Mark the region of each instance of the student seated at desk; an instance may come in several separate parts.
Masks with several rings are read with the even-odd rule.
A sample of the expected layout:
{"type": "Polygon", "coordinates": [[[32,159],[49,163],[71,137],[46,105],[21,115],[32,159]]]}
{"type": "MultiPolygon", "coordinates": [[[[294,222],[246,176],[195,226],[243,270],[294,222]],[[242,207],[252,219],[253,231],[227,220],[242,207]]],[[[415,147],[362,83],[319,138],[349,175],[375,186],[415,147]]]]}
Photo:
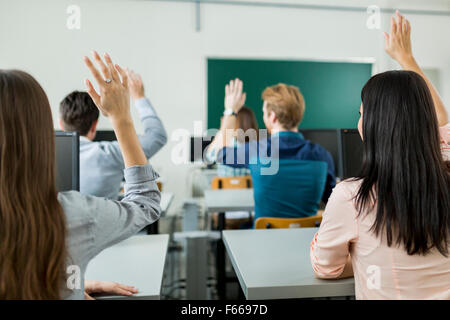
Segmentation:
{"type": "MultiPolygon", "coordinates": [[[[246,96],[243,94],[240,102],[241,106],[235,117],[235,122],[232,128],[229,129],[233,131],[232,142],[232,146],[237,147],[242,146],[250,141],[257,140],[258,138],[258,124],[253,110],[244,105],[246,96]],[[250,132],[247,130],[253,130],[254,134],[244,136],[236,133],[240,130],[244,132],[250,132]]],[[[249,216],[250,212],[240,211],[236,211],[232,212],[225,212],[226,222],[226,229],[236,229],[240,227],[242,223],[247,223],[251,217],[249,216]]],[[[218,163],[217,166],[217,177],[224,177],[250,176],[250,170],[247,168],[238,168],[218,163]]],[[[211,144],[206,151],[206,160],[212,164],[216,161],[218,150],[211,144]]],[[[231,109],[233,101],[232,93],[230,90],[231,83],[226,85],[225,90],[225,102],[226,108],[231,109]]],[[[213,222],[213,226],[217,228],[218,222],[218,215],[216,213],[212,215],[213,222]]]]}
{"type": "Polygon", "coordinates": [[[334,189],[323,215],[322,225],[311,243],[310,257],[315,274],[320,278],[342,278],[354,275],[356,299],[450,299],[450,263],[448,246],[450,238],[450,172],[445,161],[449,161],[448,146],[450,139],[448,117],[442,102],[433,86],[423,73],[412,55],[409,22],[397,12],[396,20],[392,19],[390,35],[386,34],[386,52],[399,63],[405,71],[390,71],[373,76],[362,89],[361,117],[357,126],[364,142],[365,155],[362,172],[358,178],[343,181],[334,189]]]}
{"type": "MultiPolygon", "coordinates": [[[[235,122],[230,130],[233,130],[232,139],[232,147],[242,147],[246,143],[258,139],[258,124],[253,110],[246,106],[242,106],[237,113],[235,117],[235,122]],[[255,134],[251,136],[245,136],[237,134],[237,130],[241,129],[244,133],[248,130],[254,130],[255,134]]],[[[249,176],[251,171],[247,168],[241,168],[225,165],[221,163],[217,163],[217,176],[222,177],[245,176],[249,176]]],[[[220,151],[216,149],[215,144],[211,143],[206,150],[205,153],[206,160],[211,163],[215,162],[217,158],[217,152],[220,151]]],[[[221,121],[223,121],[223,117],[221,121]]]]}
{"type": "Polygon", "coordinates": [[[30,74],[15,70],[0,70],[0,258],[0,299],[84,299],[84,274],[89,261],[104,249],[133,235],[158,219],[160,215],[160,194],[155,181],[158,176],[149,164],[136,134],[130,112],[127,74],[118,66],[114,66],[109,56],[105,55],[106,64],[95,54],[95,58],[102,71],[102,76],[86,56],[85,62],[98,83],[101,92],[96,93],[90,81],[86,82],[89,93],[102,113],[110,118],[122,152],[125,166],[125,197],[121,202],[85,195],[74,191],[57,193],[55,171],[55,143],[51,110],[47,96],[37,81],[30,74]]]}
{"type": "MultiPolygon", "coordinates": [[[[121,152],[119,143],[115,141],[106,141],[94,142],[99,115],[98,110],[88,93],[75,91],[66,96],[60,104],[60,126],[63,131],[78,131],[80,135],[80,192],[82,193],[117,200],[119,195],[123,178],[124,161],[121,152]]],[[[149,101],[145,96],[143,83],[141,77],[133,72],[127,70],[129,82],[129,90],[142,122],[144,129],[144,134],[138,137],[147,159],[150,158],[160,150],[167,142],[167,135],[163,125],[149,101]]]]}
{"type": "MultiPolygon", "coordinates": [[[[255,159],[259,160],[263,157],[268,157],[273,163],[278,162],[283,165],[282,160],[286,161],[285,168],[289,168],[287,162],[293,162],[295,169],[306,163],[321,163],[323,171],[323,179],[307,172],[308,176],[301,176],[289,177],[297,181],[308,181],[308,187],[319,190],[316,205],[317,208],[321,199],[326,203],[336,182],[333,159],[328,151],[318,144],[314,144],[304,138],[298,131],[298,127],[303,117],[305,110],[304,99],[298,88],[281,83],[277,85],[266,88],[262,95],[264,101],[263,108],[263,119],[269,135],[263,136],[260,129],[259,140],[250,141],[241,146],[234,146],[230,137],[229,130],[233,128],[235,121],[234,117],[242,106],[241,102],[243,94],[242,81],[237,80],[230,82],[230,103],[226,107],[221,127],[211,144],[217,151],[217,162],[236,168],[249,168],[255,159]],[[320,181],[322,189],[316,186],[320,181]]],[[[284,190],[283,187],[273,188],[273,191],[265,199],[264,205],[255,201],[255,219],[261,216],[282,217],[297,217],[315,215],[316,211],[298,207],[297,203],[303,201],[302,196],[292,190],[284,190]],[[264,206],[264,212],[258,212],[258,205],[264,206]]],[[[284,185],[281,178],[276,181],[280,186],[284,185]]],[[[254,189],[257,190],[257,183],[253,180],[254,189]]]]}

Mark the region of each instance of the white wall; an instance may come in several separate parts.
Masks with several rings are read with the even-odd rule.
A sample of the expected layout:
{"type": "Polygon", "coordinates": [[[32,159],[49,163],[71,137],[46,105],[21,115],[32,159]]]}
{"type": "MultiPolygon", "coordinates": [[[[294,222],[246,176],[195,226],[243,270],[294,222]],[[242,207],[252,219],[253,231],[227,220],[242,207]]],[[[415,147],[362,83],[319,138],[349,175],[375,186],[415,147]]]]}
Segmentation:
{"type": "MultiPolygon", "coordinates": [[[[378,71],[396,67],[383,51],[383,38],[380,30],[370,30],[366,28],[367,13],[357,12],[270,8],[205,4],[201,6],[201,32],[195,32],[195,5],[188,3],[183,4],[147,1],[39,0],[0,0],[0,68],[19,68],[30,72],[39,80],[48,94],[53,109],[55,126],[57,122],[59,101],[69,92],[75,89],[83,89],[83,79],[89,75],[80,58],[92,49],[109,52],[115,61],[136,70],[143,75],[147,93],[165,124],[170,135],[177,128],[193,129],[193,121],[206,119],[206,57],[294,58],[337,59],[356,57],[375,57],[378,71]],[[66,25],[66,7],[72,3],[81,7],[81,30],[67,30],[66,25]]],[[[442,93],[446,105],[450,107],[450,44],[448,37],[450,30],[450,16],[409,15],[413,28],[413,44],[417,60],[425,67],[440,70],[442,93]]],[[[176,192],[178,204],[186,195],[187,186],[186,177],[190,165],[172,165],[170,159],[171,151],[175,143],[171,142],[151,160],[165,180],[165,189],[176,192]]],[[[450,9],[447,1],[431,2],[432,8],[450,9]]],[[[344,1],[346,5],[371,5],[378,1],[344,1]]],[[[103,118],[100,123],[100,128],[110,128],[108,120],[103,118]]],[[[383,14],[382,29],[387,30],[388,18],[383,14]]],[[[393,1],[381,1],[380,5],[389,5],[393,1]]],[[[142,129],[138,123],[138,132],[142,129]]]]}

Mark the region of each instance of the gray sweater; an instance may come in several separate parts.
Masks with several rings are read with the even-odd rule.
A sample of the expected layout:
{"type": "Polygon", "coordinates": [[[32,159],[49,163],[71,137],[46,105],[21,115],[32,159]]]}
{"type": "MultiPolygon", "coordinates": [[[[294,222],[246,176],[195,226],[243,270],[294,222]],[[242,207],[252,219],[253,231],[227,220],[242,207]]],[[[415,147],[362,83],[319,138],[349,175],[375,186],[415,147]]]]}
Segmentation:
{"type": "Polygon", "coordinates": [[[126,195],[122,201],[117,201],[86,195],[73,191],[59,193],[58,198],[65,213],[68,232],[66,240],[68,251],[67,275],[68,283],[63,286],[62,295],[63,299],[84,299],[84,276],[88,262],[104,249],[113,245],[135,234],[160,218],[160,194],[155,179],[159,176],[150,165],[129,167],[123,171],[126,181],[124,189],[126,195]],[[80,273],[77,278],[77,269],[80,273]]]}
{"type": "MultiPolygon", "coordinates": [[[[120,147],[118,141],[107,141],[93,142],[82,136],[80,139],[80,193],[91,195],[117,200],[123,177],[123,171],[125,167],[120,147]]],[[[151,158],[156,153],[167,143],[167,134],[162,123],[147,97],[142,99],[135,101],[135,106],[139,114],[144,130],[144,134],[139,136],[141,145],[147,158],[151,158]]]]}

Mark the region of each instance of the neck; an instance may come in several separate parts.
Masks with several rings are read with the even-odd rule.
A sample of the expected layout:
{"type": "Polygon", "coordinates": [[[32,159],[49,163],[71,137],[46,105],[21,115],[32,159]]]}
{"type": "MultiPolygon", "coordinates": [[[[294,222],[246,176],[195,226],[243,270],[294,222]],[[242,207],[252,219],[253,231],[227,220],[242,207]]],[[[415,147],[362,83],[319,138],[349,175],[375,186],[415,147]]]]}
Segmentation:
{"type": "Polygon", "coordinates": [[[83,137],[87,138],[88,140],[93,141],[95,137],[95,132],[94,134],[88,133],[87,135],[83,135],[83,137]]]}

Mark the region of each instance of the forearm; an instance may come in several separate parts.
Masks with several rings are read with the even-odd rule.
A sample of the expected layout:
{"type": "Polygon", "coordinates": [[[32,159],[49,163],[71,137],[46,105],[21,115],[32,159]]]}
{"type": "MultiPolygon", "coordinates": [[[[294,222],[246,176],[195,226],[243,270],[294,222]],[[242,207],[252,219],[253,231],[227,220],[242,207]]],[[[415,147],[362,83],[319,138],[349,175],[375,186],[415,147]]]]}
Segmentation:
{"type": "Polygon", "coordinates": [[[448,115],[444,105],[437,91],[431,82],[421,69],[416,61],[412,55],[403,59],[399,61],[400,64],[404,70],[414,71],[422,76],[426,82],[429,89],[431,93],[436,112],[438,120],[439,126],[442,126],[448,123],[448,115]]]}
{"type": "Polygon", "coordinates": [[[235,126],[235,117],[233,116],[224,116],[222,124],[220,129],[211,143],[211,147],[213,147],[217,150],[219,150],[225,147],[232,146],[233,146],[233,134],[235,126]]]}
{"type": "Polygon", "coordinates": [[[85,280],[84,285],[85,292],[88,294],[95,292],[98,292],[100,288],[100,282],[95,280],[85,280]]]}
{"type": "Polygon", "coordinates": [[[110,119],[112,120],[112,124],[123,156],[125,167],[126,168],[134,166],[140,166],[145,165],[148,163],[136,133],[134,125],[132,121],[131,116],[125,116],[123,117],[110,119]]]}
{"type": "Polygon", "coordinates": [[[134,101],[136,107],[138,111],[142,124],[144,128],[144,134],[139,137],[142,147],[147,158],[151,157],[163,147],[167,142],[167,134],[163,124],[156,112],[147,98],[143,98],[134,101]]]}

